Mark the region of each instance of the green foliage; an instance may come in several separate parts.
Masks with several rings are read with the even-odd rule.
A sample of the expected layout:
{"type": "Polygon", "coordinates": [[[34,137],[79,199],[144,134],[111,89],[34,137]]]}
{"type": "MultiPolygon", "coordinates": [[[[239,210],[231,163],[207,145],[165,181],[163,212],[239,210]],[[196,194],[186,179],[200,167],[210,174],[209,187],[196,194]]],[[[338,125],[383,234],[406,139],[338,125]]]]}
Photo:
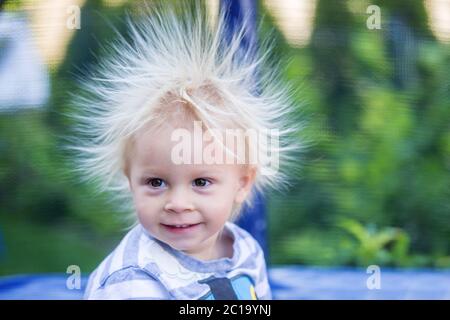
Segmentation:
{"type": "Polygon", "coordinates": [[[398,228],[394,228],[386,227],[379,230],[372,226],[366,228],[355,220],[349,219],[344,219],[337,225],[352,235],[354,240],[351,245],[352,251],[351,256],[357,266],[367,266],[372,264],[383,265],[406,266],[410,265],[410,258],[408,255],[410,241],[408,235],[402,230],[398,228]]]}
{"type": "Polygon", "coordinates": [[[308,120],[308,128],[302,133],[311,143],[301,162],[302,170],[290,194],[272,194],[269,199],[271,256],[274,263],[329,264],[366,265],[370,262],[395,266],[409,266],[448,267],[450,248],[450,177],[448,165],[450,159],[449,144],[450,94],[448,76],[450,61],[449,45],[437,42],[426,28],[423,2],[413,0],[406,11],[398,10],[402,5],[398,6],[379,0],[382,14],[382,30],[367,30],[365,24],[365,6],[360,6],[361,12],[344,21],[332,16],[349,16],[349,7],[336,3],[329,6],[327,1],[319,1],[312,40],[309,46],[291,51],[292,62],[286,76],[302,89],[295,98],[299,105],[308,105],[303,111],[308,120]],[[335,221],[346,221],[337,232],[335,221]],[[395,41],[392,37],[397,32],[403,36],[395,41]]]}

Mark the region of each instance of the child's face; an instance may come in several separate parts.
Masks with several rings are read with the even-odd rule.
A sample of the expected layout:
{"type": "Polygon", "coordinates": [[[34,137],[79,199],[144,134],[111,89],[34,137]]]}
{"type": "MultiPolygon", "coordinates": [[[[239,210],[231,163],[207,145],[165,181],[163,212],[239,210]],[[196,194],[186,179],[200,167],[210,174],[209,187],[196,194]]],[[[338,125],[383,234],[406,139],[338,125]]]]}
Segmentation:
{"type": "MultiPolygon", "coordinates": [[[[150,130],[139,134],[135,139],[133,147],[133,155],[128,158],[128,177],[139,221],[154,237],[176,249],[198,258],[207,260],[217,258],[217,249],[222,248],[218,236],[226,221],[230,218],[233,208],[244,201],[250,190],[254,179],[254,172],[241,165],[235,164],[175,164],[171,159],[172,148],[177,143],[171,141],[171,134],[173,129],[168,126],[156,132],[150,130]],[[179,227],[186,224],[188,227],[179,227]]],[[[192,132],[192,128],[186,128],[192,132]]]]}

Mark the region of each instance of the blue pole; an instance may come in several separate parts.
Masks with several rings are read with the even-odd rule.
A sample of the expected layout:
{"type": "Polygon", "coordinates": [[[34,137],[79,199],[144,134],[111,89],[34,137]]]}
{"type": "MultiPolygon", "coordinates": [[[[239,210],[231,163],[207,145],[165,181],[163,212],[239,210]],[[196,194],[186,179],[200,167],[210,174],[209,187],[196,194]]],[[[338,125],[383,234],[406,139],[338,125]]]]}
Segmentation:
{"type": "MultiPolygon", "coordinates": [[[[257,29],[256,24],[257,8],[257,4],[256,0],[221,0],[220,5],[221,12],[226,11],[225,17],[227,25],[228,39],[231,39],[233,32],[244,23],[244,17],[246,20],[246,32],[242,40],[241,46],[245,48],[256,48],[257,40],[257,29]]],[[[266,212],[266,202],[263,194],[258,193],[255,197],[254,207],[250,208],[244,206],[243,213],[236,223],[249,232],[258,242],[262,248],[267,259],[268,256],[267,242],[266,235],[267,231],[266,212]]]]}

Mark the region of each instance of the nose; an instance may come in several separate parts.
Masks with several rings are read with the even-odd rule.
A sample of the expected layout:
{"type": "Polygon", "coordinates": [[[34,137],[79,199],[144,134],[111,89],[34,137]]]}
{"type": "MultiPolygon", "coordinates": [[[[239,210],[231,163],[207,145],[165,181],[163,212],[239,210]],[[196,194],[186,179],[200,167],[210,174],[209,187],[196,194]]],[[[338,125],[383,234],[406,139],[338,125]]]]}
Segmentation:
{"type": "Polygon", "coordinates": [[[183,190],[183,188],[177,188],[170,191],[167,202],[164,207],[164,211],[172,213],[178,213],[189,212],[194,210],[194,206],[191,201],[187,190],[183,190]]]}

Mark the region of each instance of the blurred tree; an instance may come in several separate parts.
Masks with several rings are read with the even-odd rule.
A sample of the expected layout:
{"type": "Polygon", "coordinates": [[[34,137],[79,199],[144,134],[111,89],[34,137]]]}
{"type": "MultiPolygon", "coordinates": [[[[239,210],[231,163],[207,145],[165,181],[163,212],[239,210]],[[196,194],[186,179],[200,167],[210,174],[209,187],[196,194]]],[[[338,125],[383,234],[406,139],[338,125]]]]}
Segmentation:
{"type": "MultiPolygon", "coordinates": [[[[294,54],[292,68],[287,75],[304,89],[296,99],[308,101],[311,120],[306,133],[313,142],[303,163],[303,174],[291,195],[274,195],[271,200],[271,228],[272,254],[275,262],[284,262],[332,264],[351,263],[351,252],[344,240],[346,235],[336,227],[343,217],[350,218],[358,225],[372,225],[385,231],[392,227],[400,228],[406,233],[399,243],[404,244],[407,236],[412,253],[432,257],[447,257],[450,252],[450,221],[449,130],[448,119],[450,119],[448,70],[450,55],[447,45],[438,43],[429,30],[423,1],[375,1],[381,8],[382,30],[369,30],[366,26],[366,7],[361,1],[357,7],[353,1],[330,1],[318,0],[313,34],[310,46],[297,50],[294,54]],[[324,246],[332,248],[332,252],[320,250],[324,246]]],[[[433,260],[407,258],[384,259],[386,264],[405,265],[438,265],[433,260]]],[[[378,255],[372,252],[361,259],[367,262],[378,255]]],[[[397,258],[405,255],[404,251],[398,250],[397,258]]]]}

